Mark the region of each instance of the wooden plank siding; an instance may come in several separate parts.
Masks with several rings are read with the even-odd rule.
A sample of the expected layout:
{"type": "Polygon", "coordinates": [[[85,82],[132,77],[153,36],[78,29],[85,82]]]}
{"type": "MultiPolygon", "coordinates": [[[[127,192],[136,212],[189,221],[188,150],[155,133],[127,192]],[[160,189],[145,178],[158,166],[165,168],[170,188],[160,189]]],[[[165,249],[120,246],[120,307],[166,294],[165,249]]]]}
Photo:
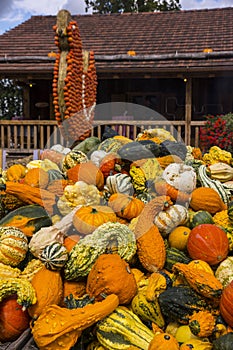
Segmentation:
{"type": "MultiPolygon", "coordinates": [[[[21,121],[0,120],[0,146],[2,150],[13,153],[31,153],[35,150],[42,150],[56,144],[61,144],[67,147],[71,146],[63,138],[56,121],[47,121],[43,120],[37,121],[33,120],[21,121]]],[[[137,134],[141,131],[151,128],[164,128],[170,132],[175,137],[177,141],[183,140],[186,145],[199,146],[199,129],[204,123],[204,121],[190,121],[188,124],[187,121],[144,121],[139,120],[135,121],[95,120],[90,134],[101,138],[104,128],[107,125],[118,132],[118,134],[126,136],[135,140],[137,134]]]]}

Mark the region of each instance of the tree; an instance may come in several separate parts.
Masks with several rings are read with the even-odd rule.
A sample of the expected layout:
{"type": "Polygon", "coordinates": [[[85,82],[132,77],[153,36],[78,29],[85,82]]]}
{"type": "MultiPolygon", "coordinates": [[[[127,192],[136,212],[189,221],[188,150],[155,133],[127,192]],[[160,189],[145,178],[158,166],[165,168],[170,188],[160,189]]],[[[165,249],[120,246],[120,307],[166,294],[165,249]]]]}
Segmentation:
{"type": "Polygon", "coordinates": [[[1,80],[0,81],[0,119],[5,119],[10,120],[13,116],[18,115],[16,116],[21,116],[23,112],[23,103],[22,88],[14,84],[13,80],[3,79],[1,80]]]}
{"type": "Polygon", "coordinates": [[[164,11],[179,10],[181,9],[180,0],[112,0],[108,1],[104,0],[85,0],[86,6],[86,11],[92,7],[93,13],[107,14],[105,13],[134,12],[147,12],[164,11]]]}

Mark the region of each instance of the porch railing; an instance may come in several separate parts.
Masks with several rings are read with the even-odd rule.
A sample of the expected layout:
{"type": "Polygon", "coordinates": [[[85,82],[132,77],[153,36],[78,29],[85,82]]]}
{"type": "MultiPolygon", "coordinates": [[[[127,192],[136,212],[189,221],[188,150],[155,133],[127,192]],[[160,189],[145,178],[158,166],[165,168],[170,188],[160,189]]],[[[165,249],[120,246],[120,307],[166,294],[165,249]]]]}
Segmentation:
{"type": "MultiPolygon", "coordinates": [[[[40,150],[51,147],[52,145],[60,143],[65,146],[69,147],[70,145],[66,143],[58,126],[56,121],[28,120],[20,121],[16,120],[12,121],[0,120],[0,148],[8,152],[17,153],[31,153],[35,150],[40,150]]],[[[170,132],[175,137],[177,141],[183,140],[186,145],[190,145],[198,147],[199,143],[199,132],[200,128],[204,123],[204,121],[191,121],[190,126],[184,121],[145,121],[139,120],[135,121],[95,120],[90,134],[101,138],[105,126],[107,125],[120,134],[134,139],[139,132],[149,128],[164,128],[170,132]]]]}

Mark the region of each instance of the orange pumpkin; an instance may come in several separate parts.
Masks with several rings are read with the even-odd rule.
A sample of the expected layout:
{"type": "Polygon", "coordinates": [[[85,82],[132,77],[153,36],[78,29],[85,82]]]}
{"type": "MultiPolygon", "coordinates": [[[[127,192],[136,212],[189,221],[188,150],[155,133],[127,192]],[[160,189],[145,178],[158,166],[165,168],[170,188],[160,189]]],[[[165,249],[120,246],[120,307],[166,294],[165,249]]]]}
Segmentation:
{"type": "Polygon", "coordinates": [[[129,304],[133,298],[136,294],[137,290],[137,286],[136,281],[134,275],[131,271],[129,264],[117,254],[101,254],[97,259],[88,275],[87,279],[86,292],[92,297],[94,297],[98,300],[102,299],[101,294],[108,294],[106,295],[114,294],[118,296],[120,304],[129,304]]]}
{"type": "Polygon", "coordinates": [[[27,310],[23,311],[22,306],[18,304],[16,294],[6,298],[0,303],[0,342],[11,342],[17,339],[21,334],[25,330],[29,327],[30,319],[31,319],[28,314],[27,310]]]}
{"type": "Polygon", "coordinates": [[[100,206],[84,206],[77,210],[74,215],[73,218],[73,225],[78,232],[86,235],[91,233],[98,227],[103,224],[107,222],[116,222],[116,215],[113,210],[109,207],[108,206],[104,206],[98,205],[100,206]]]}
{"type": "Polygon", "coordinates": [[[213,224],[200,224],[192,229],[189,235],[187,243],[187,249],[190,256],[194,260],[198,259],[202,260],[206,262],[210,265],[215,265],[219,263],[227,257],[229,250],[229,243],[228,238],[224,230],[213,224]]]}
{"type": "Polygon", "coordinates": [[[97,186],[96,187],[100,190],[102,190],[104,186],[104,176],[102,172],[92,161],[89,161],[85,163],[80,163],[67,170],[67,178],[75,183],[75,182],[79,181],[83,181],[88,184],[92,184],[97,186]]]}
{"type": "Polygon", "coordinates": [[[223,290],[220,300],[220,304],[219,305],[220,309],[220,313],[223,318],[230,327],[233,327],[233,281],[231,281],[223,290]]]}
{"type": "Polygon", "coordinates": [[[46,188],[49,182],[49,177],[48,173],[44,170],[40,168],[33,168],[28,170],[24,178],[24,183],[33,187],[38,187],[44,189],[46,188]]]}
{"type": "Polygon", "coordinates": [[[111,209],[120,217],[130,220],[138,216],[142,211],[145,205],[140,199],[121,193],[113,193],[109,198],[108,204],[111,209]]]}

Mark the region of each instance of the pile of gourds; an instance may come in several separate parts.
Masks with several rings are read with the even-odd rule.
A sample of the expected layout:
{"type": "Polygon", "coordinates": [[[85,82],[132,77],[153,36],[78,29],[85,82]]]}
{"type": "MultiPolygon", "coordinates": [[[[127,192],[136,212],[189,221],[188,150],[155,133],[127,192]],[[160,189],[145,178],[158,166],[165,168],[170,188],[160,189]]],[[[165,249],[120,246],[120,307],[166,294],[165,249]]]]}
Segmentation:
{"type": "Polygon", "coordinates": [[[201,150],[176,141],[165,129],[151,129],[137,135],[135,140],[111,134],[102,141],[93,136],[86,139],[71,149],[56,145],[42,152],[40,160],[31,160],[25,166],[17,163],[1,171],[0,243],[0,349],[8,343],[27,345],[26,349],[56,350],[61,349],[113,350],[117,349],[168,350],[208,349],[223,350],[231,349],[233,337],[233,232],[233,159],[231,153],[213,146],[208,153],[202,154],[201,150]]]}

